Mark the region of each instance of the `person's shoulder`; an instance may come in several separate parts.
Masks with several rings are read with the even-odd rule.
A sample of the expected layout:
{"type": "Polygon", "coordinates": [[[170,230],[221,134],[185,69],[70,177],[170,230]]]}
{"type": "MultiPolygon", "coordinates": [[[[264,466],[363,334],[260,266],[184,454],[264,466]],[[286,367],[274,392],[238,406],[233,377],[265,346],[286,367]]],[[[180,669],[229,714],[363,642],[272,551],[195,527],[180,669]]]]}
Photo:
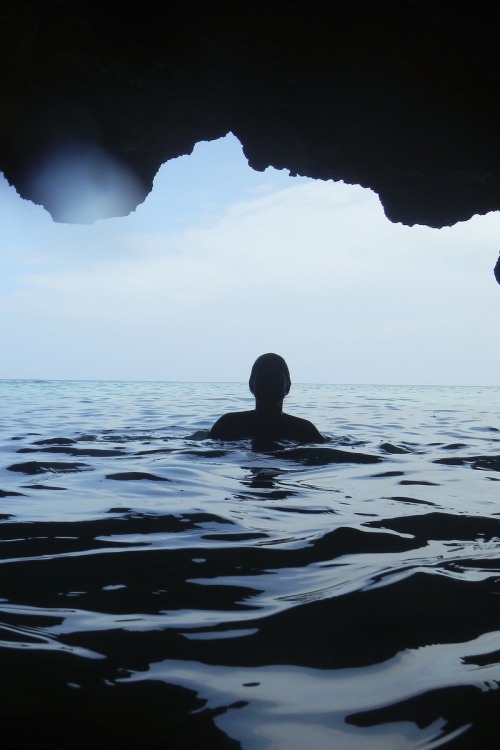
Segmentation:
{"type": "Polygon", "coordinates": [[[284,414],[287,430],[290,434],[292,439],[298,440],[302,442],[309,442],[322,443],[326,441],[326,439],[318,430],[313,423],[306,419],[287,414],[284,414]]]}
{"type": "Polygon", "coordinates": [[[235,440],[247,437],[247,429],[251,421],[253,412],[248,411],[244,412],[235,412],[222,415],[213,425],[208,434],[208,438],[227,440],[235,440]]]}

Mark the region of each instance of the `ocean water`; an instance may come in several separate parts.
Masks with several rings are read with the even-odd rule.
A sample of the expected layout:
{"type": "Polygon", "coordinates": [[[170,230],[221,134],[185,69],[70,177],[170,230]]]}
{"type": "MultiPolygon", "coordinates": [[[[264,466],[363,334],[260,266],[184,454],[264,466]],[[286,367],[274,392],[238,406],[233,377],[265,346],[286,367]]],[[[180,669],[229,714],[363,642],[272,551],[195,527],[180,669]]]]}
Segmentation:
{"type": "Polygon", "coordinates": [[[499,747],[500,716],[500,388],[293,385],[286,411],[312,420],[329,440],[322,446],[278,445],[266,452],[254,451],[250,442],[224,443],[206,440],[206,431],[224,411],[249,408],[251,401],[244,384],[216,384],[0,381],[0,697],[3,747],[132,747],[199,748],[380,750],[499,747]]]}

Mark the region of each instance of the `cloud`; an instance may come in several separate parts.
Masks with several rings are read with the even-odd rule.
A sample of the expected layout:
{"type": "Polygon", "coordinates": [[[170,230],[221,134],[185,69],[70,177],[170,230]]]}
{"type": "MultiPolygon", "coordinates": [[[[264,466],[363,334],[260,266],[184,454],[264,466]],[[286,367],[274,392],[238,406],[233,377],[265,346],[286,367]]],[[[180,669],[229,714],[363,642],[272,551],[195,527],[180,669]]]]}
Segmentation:
{"type": "Polygon", "coordinates": [[[129,219],[115,220],[86,228],[59,229],[51,252],[46,236],[30,239],[46,259],[43,272],[25,254],[0,301],[0,310],[12,329],[3,339],[13,350],[11,376],[64,377],[243,380],[255,356],[272,349],[289,358],[294,381],[409,383],[496,383],[500,356],[490,337],[498,324],[499,291],[491,272],[497,256],[498,214],[491,214],[443,231],[388,223],[376,195],[358,187],[304,180],[269,190],[269,176],[261,176],[262,191],[253,172],[247,191],[242,177],[237,201],[219,194],[217,212],[210,218],[204,209],[184,226],[161,223],[161,184],[152,200],[154,210],[146,205],[129,219]],[[48,353],[42,368],[41,338],[48,353]]]}

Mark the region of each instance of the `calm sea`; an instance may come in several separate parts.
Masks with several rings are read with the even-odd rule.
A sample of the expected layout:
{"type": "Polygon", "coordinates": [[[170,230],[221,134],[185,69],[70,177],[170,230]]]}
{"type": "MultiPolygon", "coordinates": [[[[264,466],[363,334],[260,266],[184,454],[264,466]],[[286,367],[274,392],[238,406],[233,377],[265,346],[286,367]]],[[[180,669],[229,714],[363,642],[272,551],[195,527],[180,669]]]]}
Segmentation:
{"type": "Polygon", "coordinates": [[[380,750],[499,747],[500,722],[500,388],[293,385],[286,411],[311,419],[330,440],[322,446],[279,445],[272,452],[255,452],[249,442],[223,444],[205,439],[208,427],[225,411],[249,408],[252,402],[244,384],[215,384],[0,381],[0,699],[3,748],[72,748],[146,747],[199,748],[380,750]]]}

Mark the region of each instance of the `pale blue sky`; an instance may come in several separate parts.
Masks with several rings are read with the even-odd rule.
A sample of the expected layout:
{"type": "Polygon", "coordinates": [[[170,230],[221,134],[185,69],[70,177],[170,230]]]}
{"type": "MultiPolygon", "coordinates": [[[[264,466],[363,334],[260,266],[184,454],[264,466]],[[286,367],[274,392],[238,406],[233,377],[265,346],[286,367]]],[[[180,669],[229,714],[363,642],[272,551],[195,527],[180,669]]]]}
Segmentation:
{"type": "Polygon", "coordinates": [[[237,139],[231,136],[216,142],[199,144],[192,155],[164,164],[146,201],[129,217],[99,221],[90,226],[55,224],[45,210],[19,198],[2,177],[0,184],[1,243],[0,312],[2,316],[0,378],[184,380],[245,381],[254,358],[268,350],[286,356],[295,382],[499,385],[500,351],[496,337],[500,321],[500,290],[491,273],[499,252],[500,216],[497,212],[442,230],[390,224],[375,194],[360,187],[295,178],[272,169],[260,174],[249,169],[237,139]]]}

